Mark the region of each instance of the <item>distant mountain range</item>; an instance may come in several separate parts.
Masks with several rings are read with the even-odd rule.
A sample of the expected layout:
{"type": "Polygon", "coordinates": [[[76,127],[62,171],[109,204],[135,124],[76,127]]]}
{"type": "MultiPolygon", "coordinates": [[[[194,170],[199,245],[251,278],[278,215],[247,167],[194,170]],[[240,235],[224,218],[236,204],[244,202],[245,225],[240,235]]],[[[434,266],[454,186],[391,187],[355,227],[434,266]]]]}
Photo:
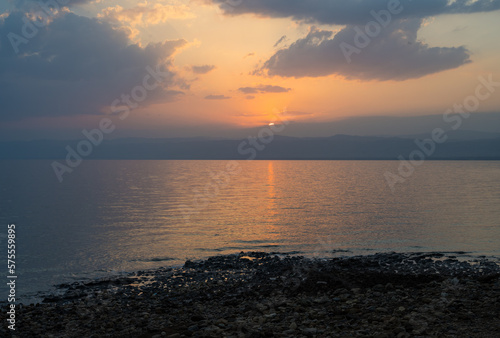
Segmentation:
{"type": "MultiPolygon", "coordinates": [[[[486,139],[500,137],[500,112],[493,112],[473,113],[467,118],[462,118],[459,128],[451,129],[455,123],[446,122],[443,114],[410,116],[354,116],[322,121],[311,119],[297,119],[305,113],[295,112],[288,112],[279,117],[289,122],[279,135],[294,137],[329,137],[333,135],[344,135],[398,137],[404,138],[429,137],[426,135],[436,128],[441,128],[447,132],[450,140],[461,140],[486,139]]],[[[106,139],[131,138],[192,138],[202,136],[206,138],[232,139],[236,140],[244,138],[250,135],[256,135],[266,124],[248,127],[223,124],[219,125],[215,124],[180,125],[159,125],[154,127],[134,129],[122,127],[117,128],[106,139]]],[[[0,142],[30,140],[66,140],[77,139],[82,136],[82,127],[78,126],[60,128],[56,126],[49,128],[33,126],[20,129],[7,124],[0,123],[0,142]]],[[[452,119],[459,116],[456,114],[452,114],[452,119]]],[[[98,127],[97,122],[92,128],[98,127]]]]}
{"type": "Polygon", "coordinates": [[[234,159],[238,160],[249,159],[302,160],[394,160],[401,156],[407,158],[412,154],[419,156],[418,151],[427,159],[442,160],[500,160],[500,135],[491,133],[464,132],[457,134],[442,143],[437,143],[429,139],[431,135],[422,135],[399,137],[384,137],[337,135],[329,137],[307,137],[301,138],[275,135],[251,139],[224,139],[178,138],[159,139],[133,138],[106,140],[89,148],[90,142],[81,142],[86,139],[69,141],[53,140],[23,141],[8,141],[0,142],[0,159],[64,159],[69,156],[79,156],[86,159],[234,159]]]}

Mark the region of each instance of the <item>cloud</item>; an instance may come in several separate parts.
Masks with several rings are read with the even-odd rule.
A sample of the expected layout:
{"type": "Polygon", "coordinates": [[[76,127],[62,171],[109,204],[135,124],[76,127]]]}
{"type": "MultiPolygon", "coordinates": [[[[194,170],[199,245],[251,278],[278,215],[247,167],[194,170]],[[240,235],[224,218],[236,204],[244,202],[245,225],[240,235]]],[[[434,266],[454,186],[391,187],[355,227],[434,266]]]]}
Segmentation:
{"type": "Polygon", "coordinates": [[[398,15],[398,19],[411,18],[422,18],[444,14],[470,13],[491,11],[500,9],[500,0],[478,0],[474,1],[466,0],[420,0],[416,1],[410,0],[354,0],[350,1],[340,0],[315,0],[301,1],[279,0],[263,0],[241,1],[238,5],[230,6],[227,0],[211,0],[213,4],[218,4],[225,14],[233,16],[252,13],[262,17],[283,18],[291,18],[296,21],[300,21],[308,23],[317,23],[335,25],[364,24],[372,20],[370,10],[378,11],[387,9],[389,2],[400,3],[404,10],[398,15]]]}
{"type": "Polygon", "coordinates": [[[403,80],[421,77],[430,74],[458,67],[470,62],[468,50],[464,47],[447,48],[441,47],[430,47],[426,44],[417,40],[417,32],[421,25],[421,19],[409,19],[394,22],[382,30],[380,35],[376,37],[376,42],[370,43],[364,48],[352,53],[345,53],[346,44],[354,46],[358,28],[351,25],[347,26],[335,35],[332,31],[311,28],[307,36],[295,42],[287,48],[278,51],[264,63],[262,69],[270,75],[276,75],[286,77],[316,77],[336,74],[351,79],[378,80],[403,80]],[[350,57],[351,62],[346,58],[346,54],[350,57]]]}
{"type": "MultiPolygon", "coordinates": [[[[470,62],[468,50],[464,47],[447,48],[431,47],[422,42],[416,40],[416,34],[421,25],[421,20],[427,17],[448,14],[470,13],[495,11],[500,9],[500,0],[351,0],[315,0],[301,1],[279,0],[262,0],[242,1],[230,6],[226,0],[210,0],[219,6],[226,15],[235,16],[245,14],[254,14],[259,17],[278,18],[288,18],[301,23],[345,26],[336,36],[331,30],[313,30],[304,38],[298,40],[291,45],[278,51],[265,63],[264,67],[251,73],[253,75],[262,75],[264,70],[270,75],[276,75],[288,77],[323,76],[334,74],[342,75],[347,78],[389,80],[404,80],[455,68],[470,62]],[[340,48],[342,42],[353,44],[356,27],[364,27],[371,22],[377,24],[376,16],[383,17],[390,26],[382,28],[382,33],[374,38],[372,43],[358,54],[352,55],[351,63],[347,62],[340,48]]],[[[274,46],[282,42],[281,38],[274,46]]]]}
{"type": "MultiPolygon", "coordinates": [[[[169,20],[194,18],[195,16],[191,11],[189,7],[179,2],[166,5],[157,3],[153,5],[146,2],[137,4],[137,6],[129,8],[123,8],[122,6],[118,5],[114,7],[108,7],[102,10],[96,17],[109,21],[119,29],[127,32],[130,39],[135,39],[140,33],[139,28],[165,23],[169,20]]],[[[174,31],[176,30],[172,27],[174,31]]]]}
{"type": "Polygon", "coordinates": [[[29,0],[8,0],[15,8],[25,10],[31,10],[35,9],[40,10],[40,4],[45,3],[50,6],[55,4],[59,7],[72,7],[82,5],[89,3],[98,3],[94,0],[57,0],[51,1],[29,0]]]}
{"type": "Polygon", "coordinates": [[[196,74],[205,74],[215,69],[217,67],[213,65],[202,65],[200,66],[193,66],[191,67],[191,71],[196,74]]]}
{"type": "Polygon", "coordinates": [[[196,16],[191,12],[189,7],[181,3],[165,5],[157,3],[153,5],[149,5],[146,1],[145,3],[140,3],[134,7],[125,9],[119,5],[103,9],[98,15],[99,18],[104,18],[117,21],[123,24],[130,25],[134,27],[141,26],[149,26],[165,22],[170,19],[184,19],[193,18],[196,16]]]}
{"type": "Polygon", "coordinates": [[[281,93],[288,92],[292,89],[290,88],[285,88],[280,86],[266,85],[258,85],[260,86],[252,87],[244,87],[237,89],[241,92],[245,94],[270,93],[281,93]]]}
{"type": "Polygon", "coordinates": [[[288,111],[287,109],[286,114],[288,116],[310,116],[314,115],[314,114],[310,112],[294,111],[288,111]]]}
{"type": "Polygon", "coordinates": [[[287,36],[285,35],[283,35],[274,45],[273,47],[278,47],[279,45],[287,40],[287,36]]]}
{"type": "Polygon", "coordinates": [[[33,117],[91,114],[101,114],[108,110],[112,102],[123,94],[130,94],[132,89],[143,84],[144,77],[148,74],[146,68],[150,67],[161,72],[163,81],[159,87],[148,92],[147,98],[140,105],[147,105],[153,102],[173,99],[183,93],[174,87],[184,88],[188,87],[177,74],[172,65],[172,60],[174,53],[188,43],[182,39],[151,44],[144,47],[131,43],[124,32],[115,29],[108,23],[98,19],[92,19],[69,13],[59,13],[48,25],[37,29],[36,33],[24,43],[19,44],[19,53],[16,54],[8,38],[9,33],[21,34],[24,12],[13,12],[0,23],[0,120],[18,120],[33,117]]]}
{"type": "Polygon", "coordinates": [[[209,95],[205,97],[205,99],[210,100],[222,100],[231,99],[231,97],[228,97],[224,95],[209,95]]]}

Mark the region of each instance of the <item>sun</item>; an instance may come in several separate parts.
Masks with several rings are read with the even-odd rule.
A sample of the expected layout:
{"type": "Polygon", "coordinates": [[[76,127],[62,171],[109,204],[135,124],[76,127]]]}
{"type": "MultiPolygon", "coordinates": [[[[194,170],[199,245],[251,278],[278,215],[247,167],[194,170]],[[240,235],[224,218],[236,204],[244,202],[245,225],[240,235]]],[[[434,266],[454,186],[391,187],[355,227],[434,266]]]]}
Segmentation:
{"type": "Polygon", "coordinates": [[[268,126],[274,126],[276,124],[272,122],[268,124],[270,125],[268,126]]]}

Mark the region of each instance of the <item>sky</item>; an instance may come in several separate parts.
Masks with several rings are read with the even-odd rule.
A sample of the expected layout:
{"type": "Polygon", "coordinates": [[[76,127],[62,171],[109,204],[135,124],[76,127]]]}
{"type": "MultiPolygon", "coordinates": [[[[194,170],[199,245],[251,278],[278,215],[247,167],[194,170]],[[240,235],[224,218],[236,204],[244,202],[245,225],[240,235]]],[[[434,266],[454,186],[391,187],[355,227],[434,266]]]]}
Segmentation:
{"type": "MultiPolygon", "coordinates": [[[[308,126],[308,135],[314,136],[316,125],[360,117],[438,115],[474,94],[480,77],[500,81],[500,44],[498,38],[500,27],[500,0],[257,0],[174,0],[144,1],[122,0],[0,0],[0,139],[80,138],[84,129],[99,128],[102,119],[110,119],[115,127],[107,137],[217,137],[228,131],[263,126],[279,118],[308,126]]],[[[474,112],[500,112],[500,95],[494,94],[482,101],[474,112]]]]}

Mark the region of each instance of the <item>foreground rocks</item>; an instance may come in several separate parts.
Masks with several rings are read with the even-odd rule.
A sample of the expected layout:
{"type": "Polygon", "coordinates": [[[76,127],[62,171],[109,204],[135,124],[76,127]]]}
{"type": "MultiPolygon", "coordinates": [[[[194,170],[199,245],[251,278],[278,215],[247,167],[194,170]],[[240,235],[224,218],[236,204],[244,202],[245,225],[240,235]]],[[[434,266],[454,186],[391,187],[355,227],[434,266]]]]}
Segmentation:
{"type": "MultiPolygon", "coordinates": [[[[63,285],[67,290],[63,297],[47,297],[44,303],[17,307],[16,331],[12,336],[25,337],[337,337],[341,336],[364,337],[500,337],[500,267],[493,262],[479,259],[472,262],[460,262],[452,256],[447,257],[439,253],[392,253],[323,260],[311,260],[300,257],[252,252],[235,255],[214,257],[198,262],[187,261],[182,269],[163,269],[136,273],[127,277],[82,284],[63,285]]],[[[7,337],[13,333],[6,328],[6,310],[2,307],[0,336],[7,337]]]]}

